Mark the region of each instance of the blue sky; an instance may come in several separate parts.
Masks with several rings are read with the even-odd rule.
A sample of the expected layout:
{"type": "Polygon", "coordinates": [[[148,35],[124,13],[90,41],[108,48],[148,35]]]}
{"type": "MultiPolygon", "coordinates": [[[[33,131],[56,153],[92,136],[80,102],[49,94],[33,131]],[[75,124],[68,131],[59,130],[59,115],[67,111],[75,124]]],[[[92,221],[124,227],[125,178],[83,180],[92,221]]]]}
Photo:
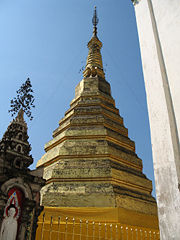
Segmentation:
{"type": "Polygon", "coordinates": [[[70,102],[74,97],[75,87],[82,78],[82,74],[78,71],[85,65],[88,52],[87,44],[92,35],[92,18],[94,6],[96,5],[99,19],[98,30],[98,36],[103,44],[102,52],[103,62],[106,73],[106,79],[111,85],[112,95],[116,103],[116,107],[120,109],[120,114],[124,119],[125,126],[129,129],[129,137],[136,142],[136,151],[138,155],[143,161],[143,172],[154,182],[153,168],[149,126],[146,99],[139,46],[137,29],[134,10],[131,0],[38,0],[0,0],[0,69],[0,99],[1,103],[0,108],[0,136],[1,138],[12,118],[8,112],[10,105],[10,100],[16,95],[16,91],[27,78],[29,77],[33,86],[35,98],[35,103],[36,107],[33,111],[34,120],[31,123],[28,119],[30,142],[32,146],[32,154],[34,158],[34,164],[30,167],[34,168],[38,160],[44,153],[44,144],[52,138],[52,132],[57,128],[59,120],[63,117],[66,110],[68,110],[70,102]]]}

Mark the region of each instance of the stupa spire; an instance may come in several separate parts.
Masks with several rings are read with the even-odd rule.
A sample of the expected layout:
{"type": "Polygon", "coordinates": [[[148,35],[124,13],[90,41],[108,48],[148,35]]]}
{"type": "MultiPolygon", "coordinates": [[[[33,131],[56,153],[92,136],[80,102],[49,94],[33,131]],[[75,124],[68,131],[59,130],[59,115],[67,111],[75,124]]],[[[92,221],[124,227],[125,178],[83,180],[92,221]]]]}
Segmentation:
{"type": "Polygon", "coordinates": [[[97,25],[99,21],[98,17],[97,16],[97,11],[95,6],[92,22],[94,27],[93,30],[93,35],[91,39],[88,43],[89,52],[88,55],[85,69],[83,73],[84,77],[93,77],[98,76],[104,78],[105,78],[105,75],[103,70],[103,66],[101,53],[100,51],[102,47],[102,42],[98,39],[97,34],[97,25]]]}
{"type": "Polygon", "coordinates": [[[97,16],[96,6],[95,5],[94,14],[92,20],[93,25],[94,27],[93,32],[93,36],[97,36],[97,27],[96,27],[99,21],[99,20],[97,16]]]}

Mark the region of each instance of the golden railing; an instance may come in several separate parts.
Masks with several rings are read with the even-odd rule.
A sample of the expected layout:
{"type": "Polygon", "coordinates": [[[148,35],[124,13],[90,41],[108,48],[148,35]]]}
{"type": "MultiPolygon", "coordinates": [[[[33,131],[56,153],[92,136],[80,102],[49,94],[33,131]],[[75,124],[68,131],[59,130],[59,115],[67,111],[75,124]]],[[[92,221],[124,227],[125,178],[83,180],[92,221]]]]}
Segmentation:
{"type": "Polygon", "coordinates": [[[53,217],[46,219],[45,212],[42,218],[38,223],[39,226],[37,230],[36,239],[39,240],[158,240],[160,239],[159,235],[159,231],[156,229],[151,229],[138,227],[117,223],[100,223],[87,221],[83,221],[80,219],[60,217],[55,218],[53,217]]]}

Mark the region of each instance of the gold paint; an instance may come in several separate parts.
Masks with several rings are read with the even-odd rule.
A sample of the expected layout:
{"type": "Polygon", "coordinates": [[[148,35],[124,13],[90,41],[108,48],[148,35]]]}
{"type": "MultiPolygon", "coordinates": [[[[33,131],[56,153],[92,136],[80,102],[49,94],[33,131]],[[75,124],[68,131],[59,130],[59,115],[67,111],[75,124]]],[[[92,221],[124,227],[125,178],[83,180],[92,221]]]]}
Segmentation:
{"type": "MultiPolygon", "coordinates": [[[[65,229],[66,217],[68,217],[68,229],[71,229],[73,218],[77,227],[76,230],[76,234],[80,233],[79,232],[79,228],[80,218],[86,228],[85,222],[88,221],[90,225],[89,230],[89,236],[92,236],[93,236],[92,229],[92,222],[95,222],[96,224],[101,223],[101,225],[106,224],[108,232],[110,228],[110,224],[113,224],[113,239],[122,239],[121,231],[121,227],[126,230],[126,226],[129,229],[141,229],[141,231],[149,233],[151,231],[152,235],[151,238],[155,240],[159,240],[158,220],[156,216],[152,215],[138,213],[135,211],[129,210],[119,207],[117,208],[109,207],[54,207],[49,207],[45,206],[44,209],[39,218],[37,231],[36,238],[37,240],[41,239],[42,224],[44,223],[46,231],[43,240],[49,240],[49,231],[50,227],[51,217],[53,217],[53,225],[54,223],[53,229],[57,229],[58,221],[58,217],[61,216],[61,226],[60,224],[61,231],[65,229]],[[119,233],[119,238],[116,238],[115,233],[115,225],[117,225],[119,233]],[[45,221],[43,221],[43,214],[45,214],[45,221]],[[152,236],[155,231],[156,237],[152,236]]],[[[141,237],[139,232],[137,239],[135,234],[133,239],[141,240],[146,238],[141,237]]],[[[72,240],[72,235],[68,233],[67,240],[72,240]]],[[[82,240],[88,239],[82,235],[82,240]]],[[[79,239],[79,234],[76,238],[76,240],[79,239]]],[[[53,238],[57,240],[57,235],[53,238]]],[[[96,237],[99,235],[96,233],[96,237]]],[[[63,240],[63,235],[61,235],[63,240]]],[[[105,239],[110,239],[109,237],[105,239]]],[[[92,237],[89,239],[93,239],[92,237]]]]}
{"type": "Polygon", "coordinates": [[[126,160],[124,160],[121,158],[116,156],[110,155],[109,158],[113,161],[119,163],[123,163],[125,166],[134,168],[134,169],[142,171],[142,166],[139,166],[131,163],[126,160]]]}
{"type": "Polygon", "coordinates": [[[53,136],[54,137],[58,136],[60,133],[71,127],[80,127],[95,126],[103,126],[116,132],[127,137],[128,137],[128,130],[124,127],[123,131],[122,129],[120,130],[117,128],[113,127],[110,125],[106,123],[100,122],[101,123],[96,122],[98,123],[92,123],[78,124],[74,124],[70,123],[64,127],[54,133],[53,136]]]}
{"type": "Polygon", "coordinates": [[[111,126],[111,125],[104,123],[104,127],[106,127],[115,131],[116,132],[121,134],[127,137],[128,137],[128,131],[125,127],[124,130],[120,130],[117,128],[111,126]]]}
{"type": "Polygon", "coordinates": [[[127,144],[123,142],[120,142],[120,141],[108,136],[100,135],[83,135],[79,136],[66,136],[60,139],[51,145],[45,148],[45,150],[46,152],[50,150],[61,143],[67,140],[72,140],[76,139],[81,140],[88,139],[93,140],[95,139],[100,140],[104,140],[109,141],[117,145],[125,148],[129,150],[134,152],[135,151],[135,147],[134,146],[130,146],[130,144],[127,144]]]}
{"type": "Polygon", "coordinates": [[[114,156],[110,154],[98,154],[94,155],[91,154],[87,155],[61,155],[52,159],[49,161],[43,164],[41,164],[41,166],[46,167],[47,167],[56,162],[62,159],[69,159],[86,158],[90,158],[92,159],[97,158],[106,159],[108,158],[114,162],[121,163],[128,167],[131,167],[137,170],[142,171],[142,166],[139,166],[135,164],[131,163],[128,161],[116,156],[114,156]]]}
{"type": "Polygon", "coordinates": [[[89,51],[88,55],[85,69],[83,73],[84,77],[93,77],[98,76],[104,78],[105,78],[105,75],[103,69],[102,59],[101,55],[100,50],[102,46],[102,44],[100,40],[99,40],[97,36],[93,36],[89,42],[88,45],[89,51]]]}
{"type": "Polygon", "coordinates": [[[119,114],[119,110],[115,108],[112,108],[103,104],[104,103],[84,103],[86,104],[79,102],[78,104],[71,108],[66,112],[66,115],[76,108],[77,107],[83,107],[96,106],[100,106],[110,111],[116,113],[114,114],[119,114]]]}
{"type": "Polygon", "coordinates": [[[98,98],[110,103],[114,105],[112,106],[115,106],[115,102],[114,99],[110,98],[112,99],[110,99],[104,96],[100,95],[92,95],[88,96],[80,96],[77,98],[73,100],[72,101],[70,105],[70,106],[74,104],[79,101],[88,98],[86,99],[93,98],[97,99],[98,98]]]}
{"type": "Polygon", "coordinates": [[[59,125],[63,124],[63,123],[72,117],[72,115],[76,116],[85,115],[99,115],[97,114],[103,115],[110,119],[111,120],[112,120],[120,124],[121,125],[123,125],[123,119],[121,117],[117,118],[114,117],[106,113],[101,110],[102,111],[90,112],[83,113],[71,112],[73,113],[69,116],[68,117],[66,116],[62,119],[59,121],[59,125]]]}
{"type": "Polygon", "coordinates": [[[130,189],[142,190],[140,191],[148,194],[151,193],[152,189],[136,184],[129,183],[122,180],[116,179],[118,178],[108,177],[94,177],[92,178],[50,178],[46,181],[46,185],[47,185],[53,182],[86,182],[100,182],[107,183],[111,182],[111,184],[115,184],[114,185],[127,187],[127,189],[132,188],[130,189]]]}

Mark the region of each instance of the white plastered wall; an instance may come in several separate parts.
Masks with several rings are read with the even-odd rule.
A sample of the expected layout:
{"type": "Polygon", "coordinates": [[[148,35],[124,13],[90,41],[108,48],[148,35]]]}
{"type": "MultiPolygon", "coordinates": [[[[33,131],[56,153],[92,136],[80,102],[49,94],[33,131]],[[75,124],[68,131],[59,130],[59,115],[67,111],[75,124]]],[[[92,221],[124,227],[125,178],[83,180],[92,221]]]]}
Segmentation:
{"type": "Polygon", "coordinates": [[[140,45],[143,69],[146,90],[149,116],[153,157],[154,170],[155,174],[156,192],[158,207],[158,213],[160,228],[161,239],[180,239],[180,192],[178,188],[178,183],[180,183],[180,161],[179,151],[180,121],[180,0],[141,0],[135,7],[136,16],[140,45]]]}

